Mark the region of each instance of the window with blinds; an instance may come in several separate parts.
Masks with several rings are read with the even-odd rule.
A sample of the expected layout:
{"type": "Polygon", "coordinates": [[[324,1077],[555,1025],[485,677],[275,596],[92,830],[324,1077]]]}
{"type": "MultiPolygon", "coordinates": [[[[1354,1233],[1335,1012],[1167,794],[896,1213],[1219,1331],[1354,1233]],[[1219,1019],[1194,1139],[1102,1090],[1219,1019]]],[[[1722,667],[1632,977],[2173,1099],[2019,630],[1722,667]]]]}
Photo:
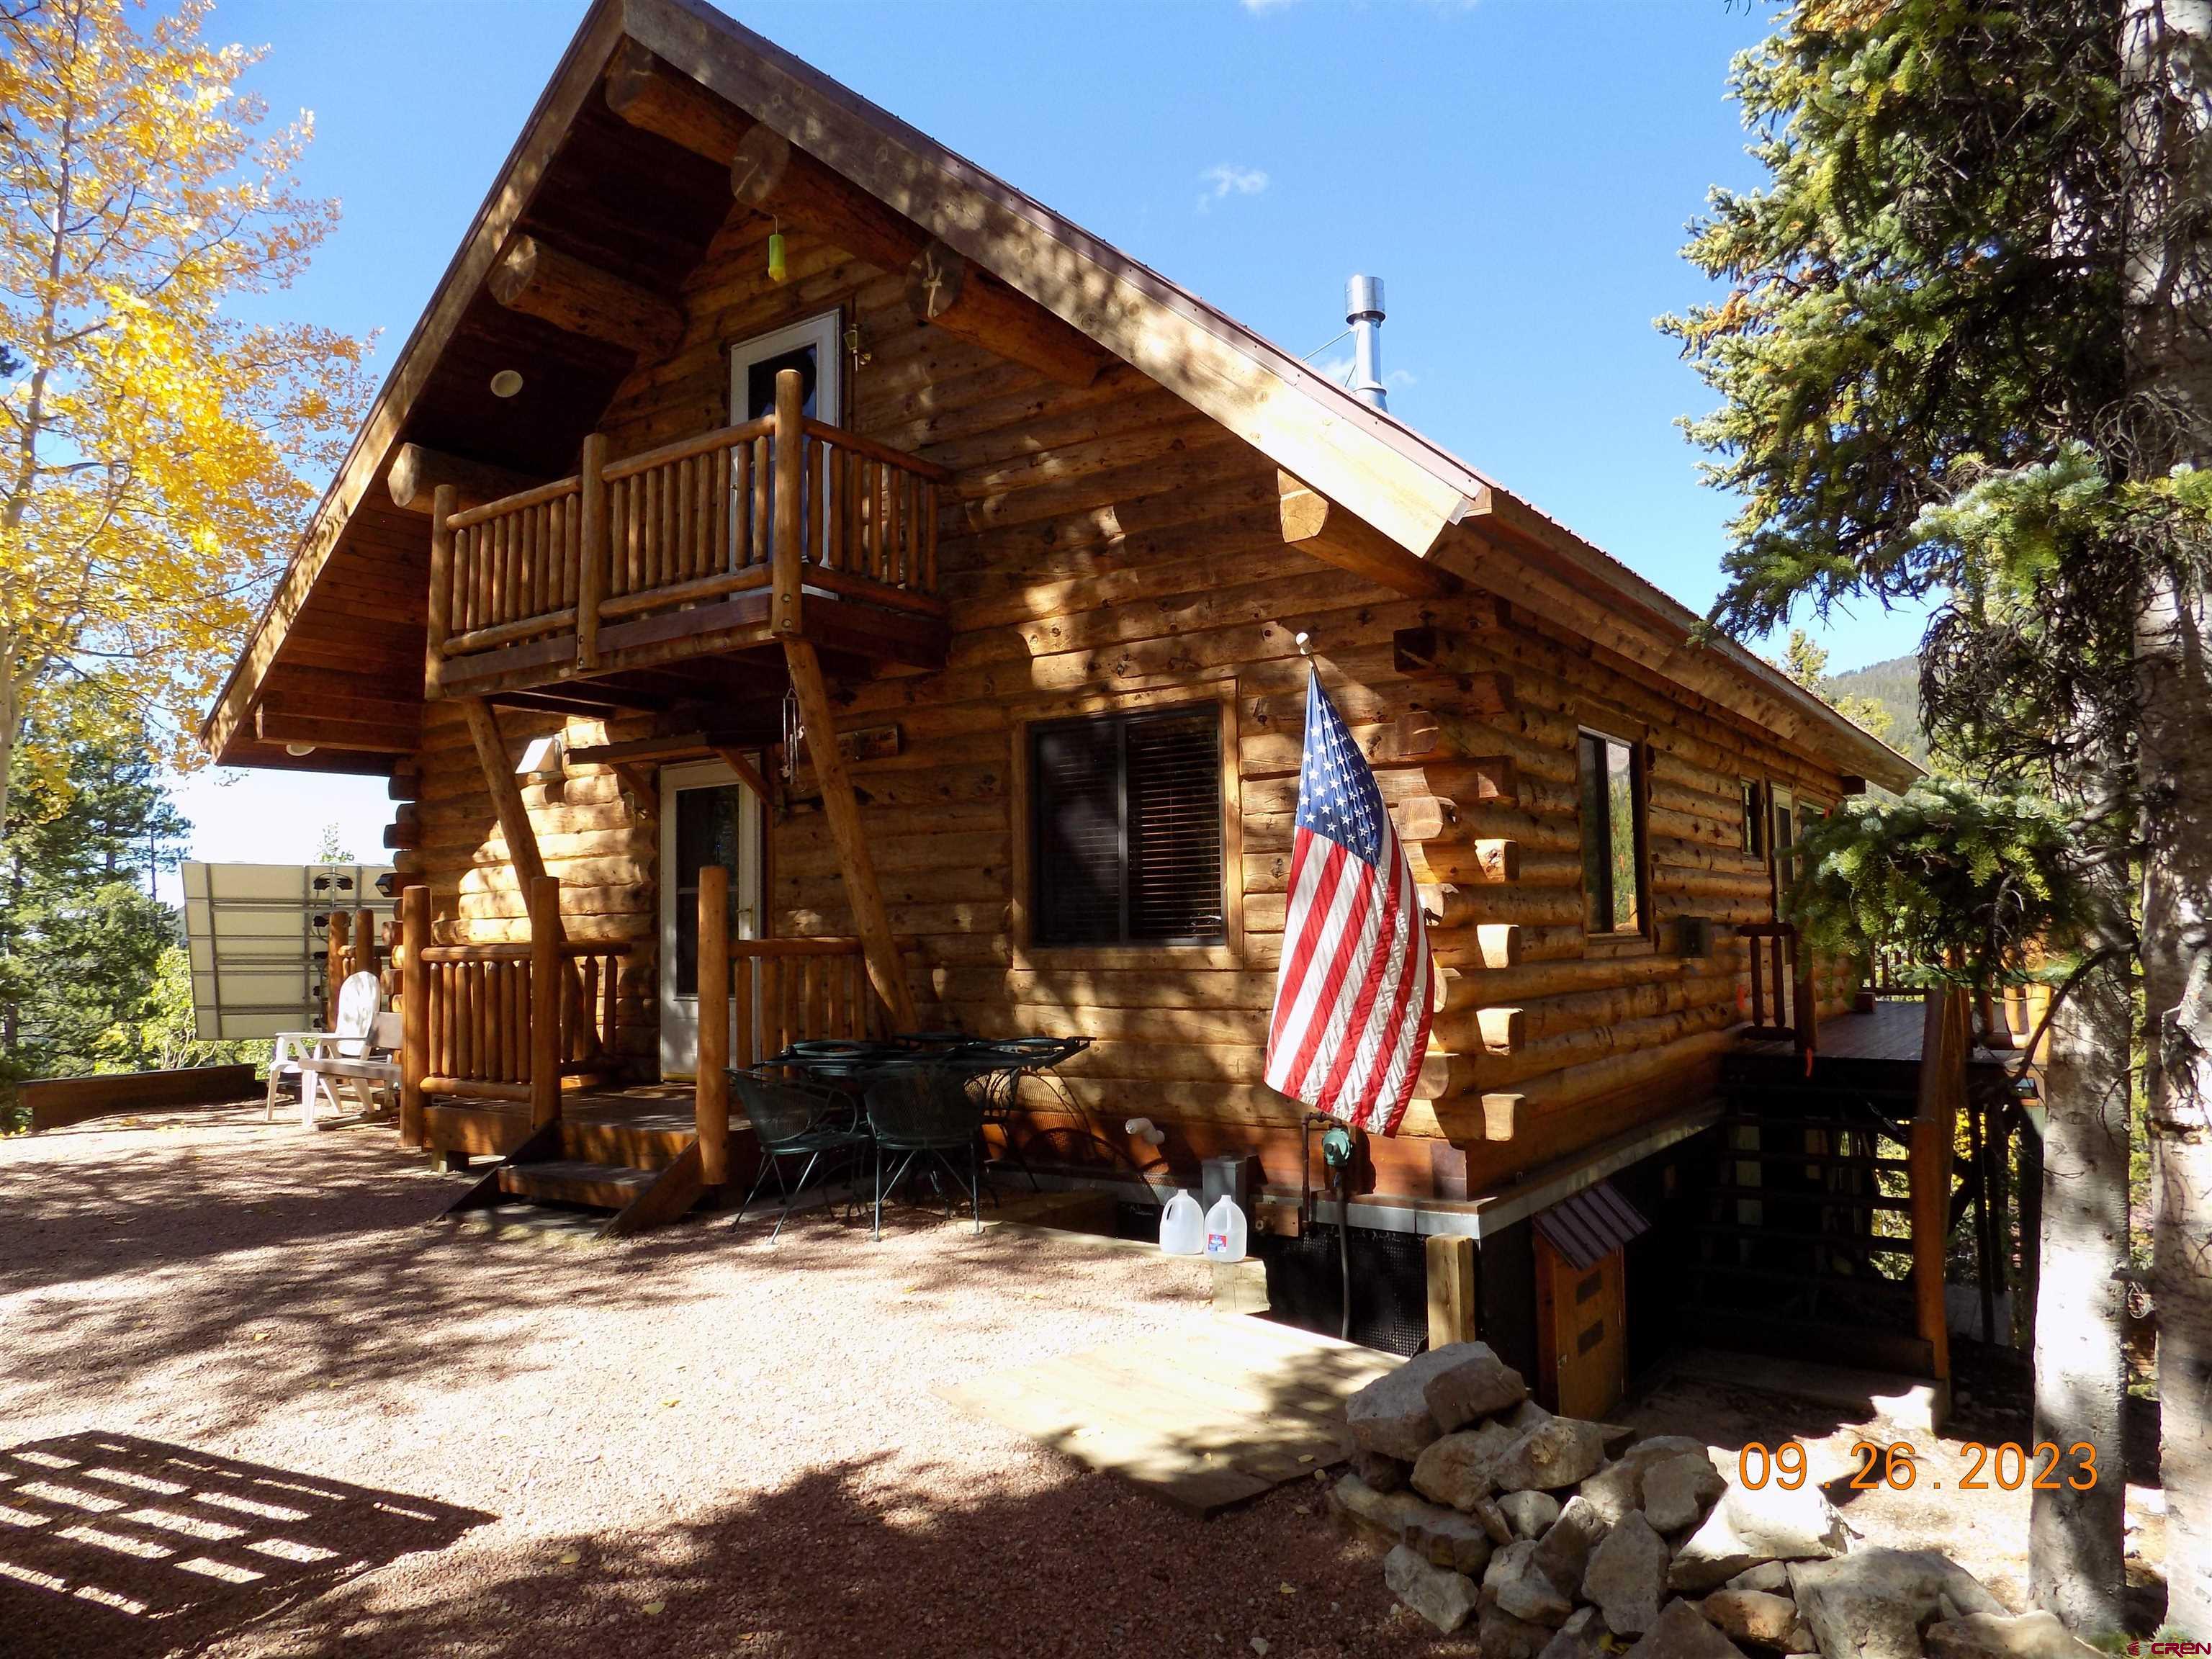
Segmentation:
{"type": "Polygon", "coordinates": [[[1210,704],[1202,708],[1114,715],[1036,725],[1030,736],[1032,939],[1037,945],[1217,944],[1225,941],[1219,711],[1210,704]]]}

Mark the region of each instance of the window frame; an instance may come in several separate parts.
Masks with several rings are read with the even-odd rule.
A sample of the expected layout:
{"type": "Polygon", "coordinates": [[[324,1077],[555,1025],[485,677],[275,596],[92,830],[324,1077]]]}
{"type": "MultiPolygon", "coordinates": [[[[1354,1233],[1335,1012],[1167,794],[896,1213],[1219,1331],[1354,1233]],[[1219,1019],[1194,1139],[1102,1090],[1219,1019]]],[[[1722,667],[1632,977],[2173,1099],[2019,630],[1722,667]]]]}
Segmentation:
{"type": "Polygon", "coordinates": [[[1237,697],[1233,677],[1148,691],[1083,693],[1036,701],[1014,708],[1009,731],[1011,866],[1009,888],[1010,966],[1018,970],[1238,969],[1243,966],[1245,869],[1237,697]],[[1217,705],[1220,719],[1224,940],[1215,944],[1046,945],[1036,942],[1033,898],[1035,836],[1030,759],[1032,727],[1079,716],[1200,708],[1217,705]]]}
{"type": "Polygon", "coordinates": [[[1741,775],[1739,781],[1742,819],[1741,826],[1741,850],[1745,856],[1764,861],[1770,837],[1765,789],[1761,781],[1741,775]]]}
{"type": "MultiPolygon", "coordinates": [[[[1033,907],[1042,911],[1035,883],[1042,870],[1047,826],[1042,813],[1036,778],[1040,741],[1052,732],[1109,728],[1113,738],[1113,780],[1118,830],[1117,933],[1112,939],[1039,940],[1043,948],[1164,949],[1219,946],[1228,942],[1226,892],[1229,873],[1217,823],[1218,870],[1215,896],[1220,927],[1204,933],[1142,939],[1131,933],[1135,904],[1132,872],[1130,738],[1133,730],[1144,725],[1184,721],[1196,726],[1211,709],[1206,702],[1194,702],[1147,708],[1089,713],[1028,723],[1024,746],[1030,781],[1027,832],[1030,845],[1030,897],[1033,907]]],[[[1218,747],[1214,762],[1218,779],[1221,754],[1218,726],[1211,733],[1218,747]]]]}
{"type": "MultiPolygon", "coordinates": [[[[1576,744],[1577,777],[1577,857],[1582,865],[1576,887],[1583,900],[1582,929],[1586,944],[1597,946],[1650,945],[1655,938],[1649,850],[1649,787],[1650,762],[1645,740],[1601,726],[1578,723],[1576,744]],[[1591,739],[1625,749],[1630,761],[1630,804],[1636,884],[1636,927],[1630,929],[1591,927],[1590,923],[1591,896],[1588,888],[1587,823],[1583,822],[1582,772],[1583,743],[1591,739]]],[[[1611,823],[1608,811],[1607,827],[1609,842],[1611,823]]]]}

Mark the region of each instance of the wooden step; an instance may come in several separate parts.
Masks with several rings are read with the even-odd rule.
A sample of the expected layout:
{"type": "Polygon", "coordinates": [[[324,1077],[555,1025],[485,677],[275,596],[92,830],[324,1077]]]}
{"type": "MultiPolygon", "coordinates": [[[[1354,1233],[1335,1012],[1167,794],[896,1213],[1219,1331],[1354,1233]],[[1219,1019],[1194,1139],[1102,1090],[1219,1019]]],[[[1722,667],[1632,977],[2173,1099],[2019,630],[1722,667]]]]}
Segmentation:
{"type": "Polygon", "coordinates": [[[508,1194],[543,1201],[563,1202],[621,1211],[653,1182],[655,1172],[626,1166],[570,1159],[556,1159],[501,1166],[496,1172],[499,1190],[508,1194]]]}

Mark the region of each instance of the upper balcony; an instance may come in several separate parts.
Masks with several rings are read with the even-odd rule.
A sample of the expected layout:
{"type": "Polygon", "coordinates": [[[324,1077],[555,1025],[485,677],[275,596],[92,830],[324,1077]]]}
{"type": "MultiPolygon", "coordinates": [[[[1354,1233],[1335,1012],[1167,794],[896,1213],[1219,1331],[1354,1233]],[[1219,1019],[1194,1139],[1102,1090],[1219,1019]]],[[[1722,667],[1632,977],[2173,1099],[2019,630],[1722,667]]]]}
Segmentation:
{"type": "Polygon", "coordinates": [[[943,665],[945,605],[937,596],[938,503],[946,470],[805,416],[796,373],[781,374],[773,414],[611,462],[601,434],[585,440],[580,474],[462,511],[450,487],[440,489],[434,506],[426,688],[428,696],[478,696],[600,680],[797,638],[865,665],[943,665]]]}

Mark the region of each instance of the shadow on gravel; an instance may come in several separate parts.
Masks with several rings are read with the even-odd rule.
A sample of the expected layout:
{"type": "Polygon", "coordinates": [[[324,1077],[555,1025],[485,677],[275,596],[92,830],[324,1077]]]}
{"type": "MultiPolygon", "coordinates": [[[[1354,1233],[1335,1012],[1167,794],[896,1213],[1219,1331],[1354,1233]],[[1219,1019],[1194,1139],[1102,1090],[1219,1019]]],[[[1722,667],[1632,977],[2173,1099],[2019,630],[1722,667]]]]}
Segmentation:
{"type": "Polygon", "coordinates": [[[100,1655],[104,1659],[144,1659],[189,1647],[296,1604],[405,1553],[448,1547],[490,1514],[250,1463],[132,1436],[91,1431],[19,1445],[0,1453],[0,1645],[25,1658],[100,1655]]]}
{"type": "Polygon", "coordinates": [[[531,1656],[531,1659],[603,1659],[610,1653],[653,1654],[658,1659],[814,1659],[846,1653],[921,1659],[1176,1655],[1243,1659],[1259,1636],[1276,1659],[1378,1659],[1418,1649],[1431,1659],[1474,1659],[1475,1635],[1422,1641],[1382,1589],[1378,1548],[1337,1530],[1318,1492],[1279,1493],[1249,1510],[1198,1522],[1106,1478],[1075,1476],[1040,1492],[970,1496],[949,1489],[886,1488],[857,1462],[811,1472],[776,1490],[714,1509],[703,1519],[647,1532],[548,1539],[530,1557],[430,1603],[391,1607],[371,1580],[345,1585],[222,1652],[273,1656],[531,1656]]]}

